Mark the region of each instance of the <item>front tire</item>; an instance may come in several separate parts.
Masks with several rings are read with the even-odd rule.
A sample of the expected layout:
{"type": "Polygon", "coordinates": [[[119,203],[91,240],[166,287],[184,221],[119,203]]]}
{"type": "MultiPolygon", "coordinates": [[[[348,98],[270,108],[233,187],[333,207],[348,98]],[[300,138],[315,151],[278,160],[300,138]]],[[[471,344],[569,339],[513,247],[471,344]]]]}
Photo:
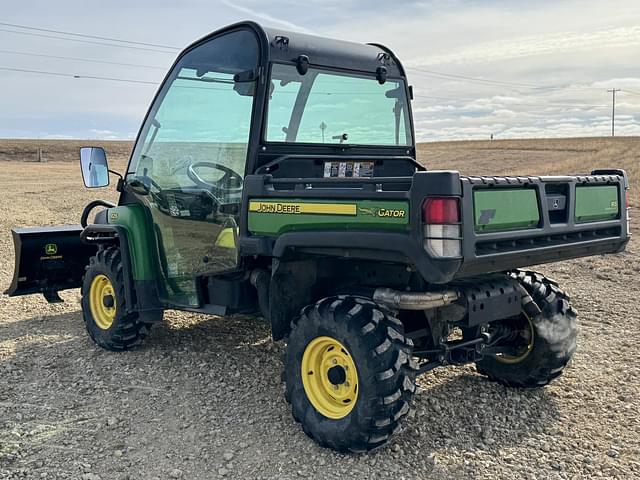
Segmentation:
{"type": "Polygon", "coordinates": [[[570,360],[576,348],[577,331],[576,312],[570,304],[568,295],[558,287],[558,284],[538,273],[525,271],[517,271],[511,274],[524,288],[538,308],[531,309],[524,305],[521,318],[509,320],[518,323],[522,318],[524,337],[529,340],[512,355],[494,356],[487,356],[475,364],[478,372],[485,375],[490,379],[510,387],[533,388],[545,386],[560,375],[570,360]]]}
{"type": "Polygon", "coordinates": [[[120,351],[132,349],[140,345],[148,334],[152,323],[162,320],[162,310],[145,316],[144,322],[136,311],[128,313],[124,287],[124,274],[121,253],[117,247],[101,247],[96,255],[91,257],[83,281],[81,302],[84,322],[89,335],[94,342],[101,347],[113,351],[120,351]]]}
{"type": "Polygon", "coordinates": [[[407,415],[411,398],[415,389],[415,369],[412,357],[412,342],[404,336],[402,323],[369,299],[352,296],[338,296],[326,298],[304,308],[300,316],[293,322],[284,357],[284,376],[287,402],[291,403],[294,419],[301,423],[306,434],[322,446],[341,451],[363,452],[382,446],[400,429],[400,421],[407,415]]]}

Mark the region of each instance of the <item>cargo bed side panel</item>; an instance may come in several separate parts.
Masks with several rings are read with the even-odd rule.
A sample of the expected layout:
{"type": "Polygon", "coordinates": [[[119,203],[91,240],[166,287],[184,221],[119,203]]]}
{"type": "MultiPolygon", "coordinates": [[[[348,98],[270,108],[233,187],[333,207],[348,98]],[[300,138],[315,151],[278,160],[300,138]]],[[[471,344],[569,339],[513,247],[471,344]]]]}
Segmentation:
{"type": "Polygon", "coordinates": [[[539,225],[541,218],[536,190],[531,188],[523,188],[517,189],[505,188],[503,189],[491,189],[475,190],[473,195],[474,207],[474,219],[476,232],[504,231],[533,228],[539,225]]]}

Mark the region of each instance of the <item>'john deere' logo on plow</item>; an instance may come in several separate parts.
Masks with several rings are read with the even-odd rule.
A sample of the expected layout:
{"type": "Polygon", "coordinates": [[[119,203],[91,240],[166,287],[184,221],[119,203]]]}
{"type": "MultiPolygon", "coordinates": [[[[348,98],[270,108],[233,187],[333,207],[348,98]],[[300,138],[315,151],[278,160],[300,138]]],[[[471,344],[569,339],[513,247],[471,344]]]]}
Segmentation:
{"type": "Polygon", "coordinates": [[[58,245],[50,243],[52,244],[47,244],[45,247],[45,253],[48,255],[54,255],[57,253],[58,249],[57,250],[57,246],[58,245]]]}

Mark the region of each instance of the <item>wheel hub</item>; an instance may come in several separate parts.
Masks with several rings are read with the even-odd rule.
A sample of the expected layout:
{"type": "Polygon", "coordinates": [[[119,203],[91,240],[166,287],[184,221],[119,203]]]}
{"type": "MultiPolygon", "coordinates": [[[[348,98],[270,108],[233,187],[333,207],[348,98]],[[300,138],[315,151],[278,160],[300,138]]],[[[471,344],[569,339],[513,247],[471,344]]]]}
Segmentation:
{"type": "Polygon", "coordinates": [[[89,296],[89,304],[92,317],[98,327],[103,330],[109,329],[113,324],[117,310],[115,291],[111,281],[105,274],[98,274],[93,280],[90,287],[89,296]]]}
{"type": "Polygon", "coordinates": [[[357,400],[358,390],[358,376],[356,366],[352,356],[344,345],[336,339],[326,336],[314,338],[305,348],[301,364],[301,370],[303,385],[307,398],[316,410],[327,418],[338,419],[346,417],[354,407],[357,400]]]}
{"type": "Polygon", "coordinates": [[[103,306],[109,309],[114,307],[115,303],[114,297],[111,295],[107,295],[103,297],[103,306]]]}
{"type": "Polygon", "coordinates": [[[534,342],[534,328],[530,318],[524,313],[512,321],[498,346],[502,343],[508,348],[508,353],[506,351],[495,356],[496,360],[508,364],[514,364],[523,361],[529,354],[533,348],[534,342]]]}
{"type": "Polygon", "coordinates": [[[329,382],[333,385],[339,385],[343,384],[346,380],[346,372],[342,366],[337,365],[330,368],[327,373],[328,378],[329,382]]]}

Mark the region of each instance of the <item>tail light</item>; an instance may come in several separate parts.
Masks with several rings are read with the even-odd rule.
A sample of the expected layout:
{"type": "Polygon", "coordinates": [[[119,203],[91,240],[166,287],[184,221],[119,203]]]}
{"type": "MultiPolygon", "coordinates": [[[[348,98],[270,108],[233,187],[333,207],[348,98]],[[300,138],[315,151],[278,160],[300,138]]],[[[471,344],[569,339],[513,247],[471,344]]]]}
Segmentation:
{"type": "Polygon", "coordinates": [[[630,192],[629,188],[625,188],[625,197],[626,217],[626,221],[627,235],[631,235],[630,222],[630,192]]]}
{"type": "Polygon", "coordinates": [[[442,258],[461,256],[461,226],[459,198],[455,197],[429,197],[424,200],[422,207],[423,233],[424,238],[423,243],[425,249],[435,257],[442,258]]]}

